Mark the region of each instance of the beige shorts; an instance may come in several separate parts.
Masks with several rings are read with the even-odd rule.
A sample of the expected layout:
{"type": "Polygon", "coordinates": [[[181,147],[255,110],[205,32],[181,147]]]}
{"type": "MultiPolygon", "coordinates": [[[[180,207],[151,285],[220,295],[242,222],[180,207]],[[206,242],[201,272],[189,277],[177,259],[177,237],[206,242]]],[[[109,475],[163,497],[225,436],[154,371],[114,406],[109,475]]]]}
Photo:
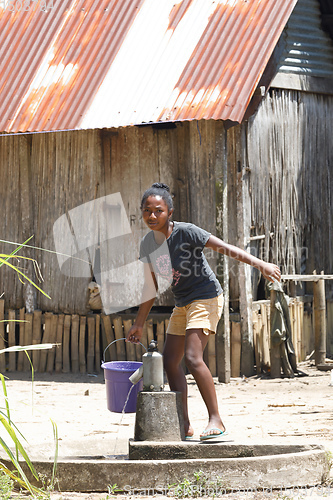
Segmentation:
{"type": "Polygon", "coordinates": [[[219,320],[223,312],[224,298],[223,294],[218,295],[220,296],[210,299],[198,300],[194,301],[187,305],[182,307],[175,306],[170,319],[167,330],[168,334],[185,336],[187,329],[203,329],[204,333],[208,335],[211,333],[215,334],[219,320]]]}

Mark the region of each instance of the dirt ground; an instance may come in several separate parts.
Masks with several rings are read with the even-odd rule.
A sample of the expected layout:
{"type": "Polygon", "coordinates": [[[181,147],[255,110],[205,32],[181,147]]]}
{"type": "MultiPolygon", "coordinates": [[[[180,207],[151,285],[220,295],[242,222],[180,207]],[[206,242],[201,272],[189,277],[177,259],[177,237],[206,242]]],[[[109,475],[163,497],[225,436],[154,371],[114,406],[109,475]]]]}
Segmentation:
{"type": "MultiPolygon", "coordinates": [[[[100,457],[125,459],[127,455],[128,441],[134,434],[135,413],[121,414],[108,411],[106,405],[106,392],[102,374],[36,374],[33,386],[30,375],[15,372],[5,374],[9,377],[6,383],[12,420],[29,442],[24,445],[32,458],[52,459],[55,447],[51,421],[56,423],[59,441],[59,458],[78,457],[100,457]]],[[[278,443],[285,444],[296,442],[306,444],[323,444],[327,450],[333,453],[333,386],[331,382],[331,373],[317,370],[312,362],[303,362],[298,367],[304,375],[290,379],[272,379],[265,377],[235,378],[228,384],[221,384],[214,378],[221,414],[229,433],[228,440],[237,443],[278,443]]],[[[223,497],[227,500],[278,498],[333,498],[333,488],[325,487],[305,491],[255,492],[233,492],[223,497]]],[[[196,440],[206,424],[207,416],[205,407],[193,378],[188,375],[189,395],[189,409],[196,440]]],[[[115,497],[110,493],[63,493],[51,493],[51,500],[94,500],[115,497]]],[[[133,498],[129,496],[118,496],[117,500],[133,498]]],[[[145,498],[144,492],[134,498],[145,498]]]]}

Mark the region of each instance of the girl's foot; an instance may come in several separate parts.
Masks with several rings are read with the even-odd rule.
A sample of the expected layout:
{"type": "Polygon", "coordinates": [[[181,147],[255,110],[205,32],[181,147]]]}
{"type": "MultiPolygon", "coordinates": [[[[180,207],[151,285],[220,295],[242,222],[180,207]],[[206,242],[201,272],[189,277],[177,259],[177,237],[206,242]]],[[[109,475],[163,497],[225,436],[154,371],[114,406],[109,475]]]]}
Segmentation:
{"type": "Polygon", "coordinates": [[[201,440],[206,439],[212,437],[218,436],[226,432],[226,429],[221,419],[210,419],[206,428],[201,434],[200,437],[201,440]]]}
{"type": "Polygon", "coordinates": [[[191,425],[190,424],[190,423],[186,424],[185,425],[185,439],[191,439],[193,437],[194,433],[194,431],[191,425]]]}

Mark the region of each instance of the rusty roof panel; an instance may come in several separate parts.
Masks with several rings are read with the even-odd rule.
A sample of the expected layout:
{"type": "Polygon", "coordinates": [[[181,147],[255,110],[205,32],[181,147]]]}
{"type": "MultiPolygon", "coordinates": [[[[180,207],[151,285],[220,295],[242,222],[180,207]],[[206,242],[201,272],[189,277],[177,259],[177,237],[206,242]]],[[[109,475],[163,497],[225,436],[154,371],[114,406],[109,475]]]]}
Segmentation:
{"type": "Polygon", "coordinates": [[[241,122],[244,114],[271,54],[292,11],[297,0],[181,0],[57,0],[13,1],[0,0],[0,130],[7,132],[42,131],[73,129],[114,127],[153,122],[199,119],[220,119],[241,122]],[[20,5],[25,5],[27,10],[19,10],[20,5]]]}

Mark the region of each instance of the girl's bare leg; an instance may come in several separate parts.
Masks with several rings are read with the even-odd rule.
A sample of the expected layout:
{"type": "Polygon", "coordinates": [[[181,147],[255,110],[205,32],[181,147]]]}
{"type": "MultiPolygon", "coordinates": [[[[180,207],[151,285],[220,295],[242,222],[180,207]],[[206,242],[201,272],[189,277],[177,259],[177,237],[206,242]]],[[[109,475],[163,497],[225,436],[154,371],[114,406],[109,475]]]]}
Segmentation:
{"type": "Polygon", "coordinates": [[[203,352],[207,344],[210,335],[205,335],[202,329],[191,329],[186,331],[185,344],[185,363],[191,373],[195,379],[200,392],[208,410],[209,420],[208,424],[202,435],[203,436],[218,434],[218,431],[212,429],[219,429],[225,432],[225,427],[222,421],[219,413],[216,393],[213,378],[206,364],[203,359],[203,352]]]}
{"type": "Polygon", "coordinates": [[[184,355],[185,337],[176,335],[168,334],[166,340],[163,353],[164,367],[167,375],[170,388],[173,391],[178,391],[182,393],[183,410],[184,414],[185,436],[193,436],[193,430],[190,424],[188,413],[187,396],[187,384],[185,375],[182,367],[181,366],[181,362],[184,355]]]}

